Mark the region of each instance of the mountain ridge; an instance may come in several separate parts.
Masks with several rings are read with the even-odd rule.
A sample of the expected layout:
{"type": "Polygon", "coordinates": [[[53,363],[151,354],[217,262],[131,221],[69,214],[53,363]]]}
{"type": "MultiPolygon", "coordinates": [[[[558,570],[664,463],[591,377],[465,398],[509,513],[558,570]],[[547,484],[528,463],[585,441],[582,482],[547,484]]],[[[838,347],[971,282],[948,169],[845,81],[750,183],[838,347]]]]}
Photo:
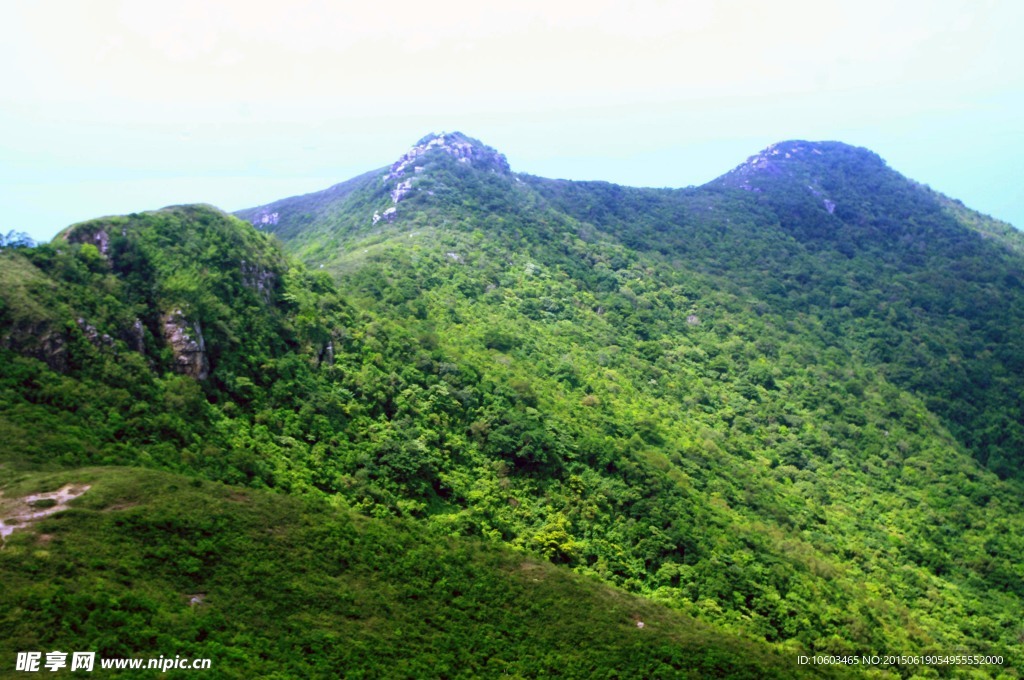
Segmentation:
{"type": "MultiPolygon", "coordinates": [[[[829,215],[834,213],[837,204],[826,195],[827,189],[820,186],[823,173],[855,173],[867,166],[905,178],[892,170],[876,152],[866,148],[835,141],[786,140],[771,144],[724,174],[696,187],[665,189],[619,185],[626,189],[650,191],[688,191],[702,188],[721,187],[741,188],[756,194],[766,190],[761,184],[777,185],[780,178],[801,183],[816,197],[829,215]]],[[[303,199],[311,199],[321,206],[332,198],[343,198],[355,190],[357,183],[378,175],[384,175],[383,185],[395,180],[394,185],[387,187],[391,203],[381,202],[381,207],[369,215],[372,222],[374,213],[387,221],[394,219],[396,211],[389,210],[410,193],[419,173],[428,169],[415,163],[433,153],[443,153],[465,164],[484,170],[522,179],[531,175],[513,172],[503,154],[479,141],[460,132],[447,133],[431,133],[423,137],[407,152],[387,166],[368,172],[324,190],[304,195],[281,199],[258,207],[239,210],[232,213],[258,226],[277,232],[282,230],[273,228],[283,216],[282,209],[291,209],[303,199]],[[330,195],[341,190],[341,196],[330,195]]],[[[602,184],[600,180],[551,180],[579,184],[602,184]]],[[[290,229],[284,238],[294,238],[296,229],[290,229]]],[[[988,222],[999,222],[979,213],[980,218],[988,222]]],[[[833,177],[833,184],[842,179],[833,177]]]]}
{"type": "MultiPolygon", "coordinates": [[[[857,150],[806,154],[835,211],[808,189],[803,169],[764,174],[761,192],[713,183],[686,189],[644,189],[501,173],[489,151],[476,164],[437,145],[409,157],[400,176],[388,179],[395,163],[320,193],[294,199],[262,228],[209,209],[187,207],[95,221],[67,241],[0,253],[0,335],[25,332],[20,320],[42,320],[68,340],[65,364],[48,367],[19,344],[0,347],[0,437],[32,462],[67,466],[125,464],[322,499],[367,515],[422,523],[437,535],[495,542],[645,597],[785,653],[863,654],[895,649],[924,653],[963,649],[1005,656],[1010,676],[1024,659],[1017,613],[1024,596],[1019,407],[1024,350],[1014,330],[1024,321],[1023,262],[997,224],[937,196],[857,150]],[[179,359],[197,351],[166,333],[168,320],[194,342],[201,331],[209,365],[205,376],[179,359]],[[146,330],[141,348],[119,334],[137,318],[146,330]],[[253,262],[275,276],[261,291],[253,262]],[[417,179],[396,199],[392,192],[411,176],[417,179]]],[[[906,677],[923,669],[890,669],[906,677]]]]}
{"type": "MultiPolygon", "coordinates": [[[[712,259],[699,254],[690,266],[704,269],[716,261],[747,260],[738,278],[758,267],[760,276],[749,283],[771,299],[802,297],[804,307],[836,294],[822,287],[829,278],[822,267],[846,271],[843,285],[855,299],[880,295],[867,281],[889,279],[914,271],[911,287],[930,286],[931,271],[948,270],[952,277],[981,258],[997,262],[1003,281],[1023,280],[1024,274],[1011,252],[1024,250],[1023,235],[930,190],[891,169],[875,152],[840,142],[785,141],[770,145],[727,173],[699,187],[679,189],[643,189],[598,182],[575,182],[496,172],[487,162],[478,168],[468,161],[468,147],[480,158],[493,159],[498,152],[458,132],[451,150],[444,146],[444,135],[429,135],[391,165],[385,177],[322,207],[313,227],[304,231],[291,214],[281,212],[276,230],[291,251],[314,265],[335,269],[352,256],[343,254],[362,238],[387,241],[391,234],[435,228],[437,224],[498,224],[497,215],[511,215],[551,241],[570,228],[668,257],[714,252],[712,259]],[[807,280],[818,282],[813,294],[800,292],[807,280]],[[416,172],[415,158],[432,158],[416,172]],[[862,269],[869,278],[849,279],[862,269]],[[741,222],[743,226],[730,222],[730,212],[741,222]]],[[[979,396],[977,385],[993,382],[988,366],[955,385],[942,386],[943,398],[959,403],[945,415],[959,435],[985,461],[993,458],[990,450],[1000,450],[998,468],[1004,476],[1018,467],[1014,441],[1024,441],[1024,431],[1008,421],[997,426],[1002,435],[980,434],[993,426],[977,424],[986,403],[1007,398],[992,389],[979,396]]],[[[993,271],[978,271],[960,292],[963,301],[937,304],[933,291],[918,326],[945,324],[942,310],[976,308],[982,296],[1013,297],[1012,291],[994,288],[993,271]]],[[[996,315],[974,325],[994,339],[1012,333],[996,315]]],[[[892,354],[891,348],[879,346],[870,351],[884,364],[892,354]]],[[[725,270],[711,267],[705,273],[720,277],[725,270]]],[[[837,345],[852,331],[852,327],[836,336],[837,345]]],[[[904,383],[921,390],[922,380],[904,383]]],[[[856,324],[848,317],[834,324],[856,324]]],[[[877,304],[887,307],[893,303],[880,298],[877,304]]],[[[957,356],[963,352],[950,348],[947,354],[957,356]]]]}

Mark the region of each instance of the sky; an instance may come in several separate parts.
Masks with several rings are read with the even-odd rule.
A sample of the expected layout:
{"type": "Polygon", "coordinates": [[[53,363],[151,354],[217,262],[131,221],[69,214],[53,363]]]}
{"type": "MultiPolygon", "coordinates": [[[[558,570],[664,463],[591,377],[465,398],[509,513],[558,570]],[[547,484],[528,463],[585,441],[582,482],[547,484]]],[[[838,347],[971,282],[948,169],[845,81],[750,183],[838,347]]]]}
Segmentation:
{"type": "Polygon", "coordinates": [[[900,173],[1024,229],[1024,12],[1021,0],[702,1],[678,0],[519,0],[507,3],[453,0],[377,3],[340,0],[240,1],[0,0],[0,233],[14,228],[46,241],[67,225],[94,217],[202,201],[231,211],[322,188],[392,162],[428,132],[462,131],[505,153],[514,171],[550,177],[603,180],[635,186],[681,187],[708,182],[772,143],[789,139],[836,140],[872,149],[900,173]]]}

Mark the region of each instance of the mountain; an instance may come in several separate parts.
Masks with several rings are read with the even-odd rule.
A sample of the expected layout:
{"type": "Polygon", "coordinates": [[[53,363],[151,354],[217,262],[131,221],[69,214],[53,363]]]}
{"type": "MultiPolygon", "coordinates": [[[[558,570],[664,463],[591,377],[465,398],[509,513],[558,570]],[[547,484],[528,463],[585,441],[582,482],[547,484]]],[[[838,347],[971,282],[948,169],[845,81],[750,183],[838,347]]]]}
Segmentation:
{"type": "Polygon", "coordinates": [[[713,276],[716,289],[741,289],[782,313],[796,312],[820,317],[831,342],[862,362],[881,367],[889,380],[923,398],[951,431],[982,463],[1004,477],[1022,475],[1024,389],[1024,338],[1014,331],[1020,323],[1024,273],[1019,256],[1024,240],[1014,228],[974,212],[891,171],[875,153],[839,143],[794,141],[775,144],[704,187],[687,190],[632,189],[596,182],[562,182],[511,174],[503,155],[457,132],[424,139],[391,166],[329,190],[237,213],[284,240],[289,250],[314,263],[337,269],[363,236],[378,244],[385,235],[443,224],[456,231],[515,216],[544,240],[580,228],[638,251],[686,261],[685,268],[713,276]],[[303,230],[304,221],[316,222],[316,228],[303,230]]]}
{"type": "Polygon", "coordinates": [[[767,645],[715,629],[656,603],[633,597],[508,549],[414,523],[367,519],[314,492],[327,471],[306,457],[326,455],[322,447],[309,450],[311,418],[339,431],[352,406],[327,392],[344,389],[332,374],[335,350],[344,351],[350,312],[325,276],[309,273],[283,256],[273,240],[212,207],[180,206],[149,213],[95,220],[69,227],[51,245],[3,254],[3,349],[0,426],[5,444],[0,469],[0,502],[3,657],[34,649],[94,650],[102,657],[211,658],[220,677],[360,674],[375,677],[446,675],[472,677],[494,673],[588,677],[609,668],[644,676],[789,677],[789,661],[767,645]],[[292,497],[203,482],[210,479],[295,491],[292,497]],[[62,490],[73,499],[70,510],[46,520],[49,511],[62,490]],[[142,470],[137,465],[186,471],[189,477],[142,470]],[[318,379],[331,381],[306,393],[301,385],[318,379]]]}
{"type": "MultiPolygon", "coordinates": [[[[1024,342],[1018,333],[1022,301],[1021,236],[1014,228],[973,212],[897,174],[871,152],[835,143],[787,142],[773,146],[726,175],[695,191],[664,195],[657,208],[674,230],[630,214],[580,212],[577,207],[602,200],[590,185],[589,197],[575,196],[571,205],[559,203],[570,214],[627,237],[633,247],[697,261],[698,268],[728,261],[729,268],[718,270],[765,304],[783,314],[808,314],[820,320],[828,342],[850,354],[856,361],[878,367],[888,380],[920,397],[962,444],[989,468],[1006,477],[1022,475],[1021,382],[1024,342]]],[[[556,201],[559,194],[542,181],[538,187],[556,201]]]]}
{"type": "MultiPolygon", "coordinates": [[[[328,253],[339,245],[338,236],[370,233],[384,228],[425,200],[452,207],[487,196],[501,202],[513,178],[505,157],[494,149],[457,132],[426,136],[389,167],[370,172],[319,192],[285,199],[266,205],[236,212],[237,216],[291,244],[293,250],[305,246],[318,252],[328,253]]],[[[307,259],[320,260],[312,250],[307,259]]]]}
{"type": "MultiPolygon", "coordinates": [[[[463,550],[512,550],[554,564],[569,593],[596,579],[619,598],[627,592],[701,621],[724,644],[709,651],[700,641],[683,649],[735,663],[745,639],[758,674],[777,672],[774,654],[977,654],[998,656],[1011,678],[1024,659],[1019,614],[1023,594],[1020,417],[1023,306],[1021,237],[1015,231],[903,177],[869,151],[833,142],[782,142],[700,188],[644,189],[515,174],[498,151],[458,132],[427,136],[392,164],[326,190],[227,215],[207,206],[186,206],[74,225],[52,244],[0,252],[0,433],[16,469],[123,465],[130,475],[179,474],[205,488],[223,482],[259,491],[271,514],[300,498],[403,527],[443,556],[463,550]]],[[[168,481],[168,527],[187,505],[230,507],[178,493],[191,482],[168,481]]],[[[973,669],[901,662],[881,671],[967,675],[973,669]]],[[[196,556],[195,589],[223,578],[212,558],[196,556]]],[[[478,620],[501,620],[506,602],[487,591],[478,620]]],[[[578,668],[566,648],[544,638],[533,649],[556,649],[552,667],[578,668]]],[[[305,620],[309,600],[297,596],[280,615],[305,620]]],[[[222,528],[203,528],[217,555],[222,528]]],[[[251,559],[280,566],[274,547],[251,559]]],[[[727,664],[715,672],[743,675],[750,668],[727,664]]],[[[12,574],[38,568],[12,557],[12,574]]],[[[637,658],[672,665],[658,651],[637,658]]],[[[520,665],[526,676],[550,672],[520,665]]],[[[608,656],[603,669],[626,663],[608,656]]]]}

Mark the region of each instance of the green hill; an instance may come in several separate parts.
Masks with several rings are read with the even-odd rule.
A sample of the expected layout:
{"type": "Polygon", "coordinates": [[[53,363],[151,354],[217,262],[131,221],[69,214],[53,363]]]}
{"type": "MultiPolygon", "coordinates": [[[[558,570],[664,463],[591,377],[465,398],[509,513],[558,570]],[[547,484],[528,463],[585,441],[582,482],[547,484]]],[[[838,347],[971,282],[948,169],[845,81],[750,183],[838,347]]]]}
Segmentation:
{"type": "MultiPolygon", "coordinates": [[[[669,191],[516,175],[496,150],[456,133],[426,137],[392,165],[321,192],[239,212],[251,225],[207,207],[184,207],[75,225],[51,245],[0,251],[0,440],[33,465],[123,465],[171,471],[214,489],[221,482],[290,493],[261,496],[268,503],[324,503],[402,527],[438,552],[516,550],[570,583],[623,590],[700,621],[729,645],[707,653],[732,663],[742,639],[756,668],[787,675],[797,654],[990,654],[1004,657],[998,668],[891,667],[892,674],[1017,676],[1024,653],[1019,615],[1024,589],[1019,441],[1021,382],[1021,239],[1016,232],[894,173],[875,154],[836,143],[784,142],[703,187],[669,191]]],[[[517,631],[496,598],[481,617],[517,631]]],[[[670,664],[659,652],[643,652],[640,663],[670,664]]],[[[620,667],[607,656],[583,675],[620,667]]],[[[525,665],[514,672],[534,677],[551,671],[525,665]]]]}
{"type": "Polygon", "coordinates": [[[794,660],[755,643],[728,636],[663,607],[496,546],[434,535],[417,523],[368,519],[334,507],[323,498],[287,497],[136,468],[83,468],[46,472],[6,467],[2,471],[0,510],[9,511],[18,497],[71,484],[84,491],[67,510],[10,535],[0,553],[0,649],[7,678],[17,651],[96,651],[95,673],[104,677],[99,658],[210,659],[209,677],[404,678],[455,677],[796,677],[800,670],[794,660]]]}

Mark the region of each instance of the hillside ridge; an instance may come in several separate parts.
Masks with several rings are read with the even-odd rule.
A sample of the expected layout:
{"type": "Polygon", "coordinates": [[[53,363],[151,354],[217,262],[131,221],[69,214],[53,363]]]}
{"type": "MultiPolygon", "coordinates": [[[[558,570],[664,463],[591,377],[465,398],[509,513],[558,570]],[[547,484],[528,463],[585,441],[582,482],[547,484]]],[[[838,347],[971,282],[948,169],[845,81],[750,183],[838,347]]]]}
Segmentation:
{"type": "Polygon", "coordinates": [[[819,142],[767,153],[768,172],[745,174],[760,191],[719,183],[684,189],[645,189],[506,174],[490,151],[452,133],[424,138],[422,151],[324,192],[278,201],[276,221],[243,220],[194,206],[91,221],[51,244],[0,251],[0,438],[27,461],[66,468],[121,464],[323,500],[368,516],[420,523],[439,536],[496,543],[673,607],[718,629],[793,653],[860,654],[896,649],[919,653],[963,648],[1007,658],[1007,673],[1024,661],[1017,613],[1024,598],[1024,513],[1020,513],[1024,347],[1024,265],[1011,232],[893,172],[871,152],[819,142]],[[62,361],[42,362],[33,338],[62,341],[62,361]]]}

